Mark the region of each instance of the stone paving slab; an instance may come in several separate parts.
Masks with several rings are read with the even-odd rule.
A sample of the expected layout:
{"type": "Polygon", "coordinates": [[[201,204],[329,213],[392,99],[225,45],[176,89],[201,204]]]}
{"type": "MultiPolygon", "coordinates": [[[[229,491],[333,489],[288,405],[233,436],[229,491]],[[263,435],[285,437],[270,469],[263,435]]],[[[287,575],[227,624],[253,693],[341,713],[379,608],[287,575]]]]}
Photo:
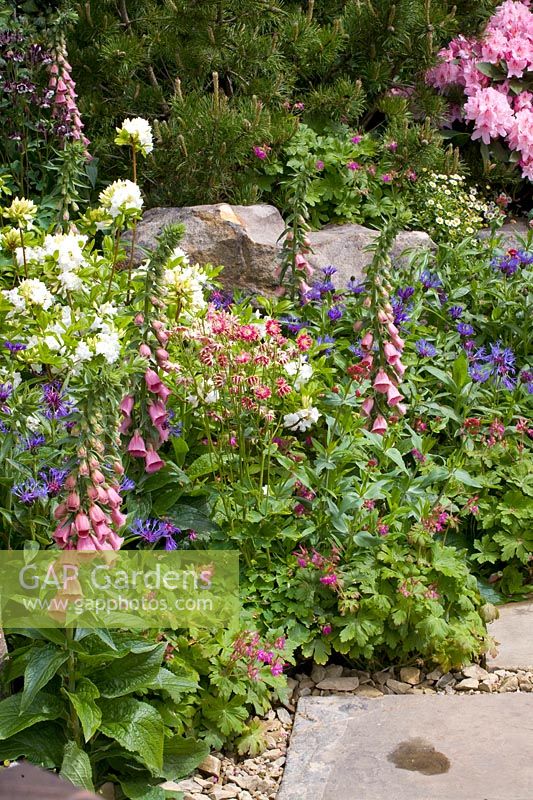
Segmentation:
{"type": "Polygon", "coordinates": [[[277,800],[533,800],[533,694],[513,693],[504,695],[457,695],[388,696],[378,699],[332,697],[304,697],[299,701],[285,773],[277,800]]]}
{"type": "Polygon", "coordinates": [[[498,606],[500,617],[488,626],[489,633],[499,642],[498,648],[499,652],[495,658],[487,657],[487,663],[489,667],[512,669],[533,669],[533,601],[528,601],[498,606]]]}

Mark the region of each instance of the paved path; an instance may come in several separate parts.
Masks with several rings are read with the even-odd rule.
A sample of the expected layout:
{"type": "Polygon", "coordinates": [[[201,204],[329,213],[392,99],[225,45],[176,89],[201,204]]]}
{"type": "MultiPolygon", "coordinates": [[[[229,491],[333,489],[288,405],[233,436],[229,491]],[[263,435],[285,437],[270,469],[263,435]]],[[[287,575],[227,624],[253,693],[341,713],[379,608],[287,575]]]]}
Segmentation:
{"type": "Polygon", "coordinates": [[[368,700],[351,697],[347,699],[338,696],[301,698],[291,740],[287,765],[278,800],[533,800],[533,695],[522,693],[507,694],[396,696],[368,700]]]}
{"type": "Polygon", "coordinates": [[[500,615],[499,619],[489,625],[488,631],[499,643],[499,653],[494,659],[487,659],[489,667],[496,667],[512,669],[533,669],[533,600],[521,603],[508,604],[499,607],[500,615]]]}
{"type": "MultiPolygon", "coordinates": [[[[299,701],[284,777],[277,800],[533,800],[533,693],[512,692],[501,694],[444,695],[390,695],[372,699],[353,696],[303,697],[299,701]]],[[[533,670],[533,601],[500,607],[500,618],[488,628],[499,644],[499,655],[488,661],[488,668],[533,670]]]]}

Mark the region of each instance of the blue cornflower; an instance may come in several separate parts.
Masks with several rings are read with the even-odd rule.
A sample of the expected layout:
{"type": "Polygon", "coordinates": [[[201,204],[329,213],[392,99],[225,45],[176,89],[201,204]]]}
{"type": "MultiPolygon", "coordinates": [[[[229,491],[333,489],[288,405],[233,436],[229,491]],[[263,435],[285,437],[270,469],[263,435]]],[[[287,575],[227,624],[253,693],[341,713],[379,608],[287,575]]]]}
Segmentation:
{"type": "Polygon", "coordinates": [[[424,339],[420,339],[415,343],[415,347],[418,354],[422,357],[426,357],[430,358],[436,355],[437,351],[435,346],[424,339]]]}
{"type": "Polygon", "coordinates": [[[474,363],[469,368],[469,374],[473,381],[477,383],[484,383],[488,380],[490,376],[490,372],[488,370],[484,369],[478,364],[474,363]]]}
{"type": "MultiPolygon", "coordinates": [[[[329,344],[334,345],[336,341],[334,337],[327,335],[322,336],[318,336],[316,340],[317,344],[321,345],[324,344],[329,344]]],[[[333,351],[333,347],[326,347],[322,352],[326,355],[330,355],[333,351]]]]}
{"type": "Polygon", "coordinates": [[[58,496],[64,484],[69,471],[65,469],[54,468],[50,468],[47,470],[43,470],[39,472],[39,476],[43,481],[46,488],[47,495],[50,497],[54,497],[58,496]]]}
{"type": "Polygon", "coordinates": [[[135,481],[125,475],[124,475],[120,484],[119,488],[121,493],[124,492],[133,490],[135,487],[135,481]]]}
{"type": "Polygon", "coordinates": [[[350,292],[354,294],[363,294],[366,290],[366,286],[364,283],[357,281],[355,277],[351,277],[347,284],[346,288],[350,292]]]}
{"type": "Polygon", "coordinates": [[[410,315],[413,309],[413,305],[411,304],[405,305],[401,299],[397,297],[393,297],[391,300],[394,316],[394,324],[399,327],[410,321],[410,315]]]}
{"type": "Polygon", "coordinates": [[[11,396],[13,389],[12,384],[8,383],[0,384],[0,404],[5,403],[11,396]]]}
{"type": "Polygon", "coordinates": [[[302,328],[306,327],[306,322],[295,316],[291,315],[292,316],[282,317],[280,320],[287,328],[289,332],[295,334],[299,332],[302,328]]]}
{"type": "Polygon", "coordinates": [[[27,349],[27,345],[21,343],[6,341],[2,345],[7,349],[13,354],[27,349]]]}
{"type": "Polygon", "coordinates": [[[61,419],[67,417],[71,412],[75,410],[74,405],[71,401],[65,398],[62,392],[62,385],[58,380],[42,385],[42,398],[44,405],[44,416],[48,419],[61,419]]]}
{"type": "Polygon", "coordinates": [[[136,518],[130,528],[133,534],[137,535],[149,543],[154,544],[158,543],[161,539],[165,539],[165,550],[174,550],[178,548],[178,543],[175,541],[174,536],[181,533],[181,529],[169,521],[150,518],[143,520],[136,518]]]}
{"type": "Polygon", "coordinates": [[[44,435],[38,433],[34,433],[23,438],[22,436],[19,441],[22,451],[34,451],[40,447],[45,444],[46,439],[44,435]]]}
{"type": "Polygon", "coordinates": [[[4,422],[0,420],[0,433],[4,433],[4,434],[9,432],[9,430],[8,426],[4,422]]]}
{"type": "Polygon", "coordinates": [[[408,300],[414,295],[415,291],[414,287],[410,286],[406,286],[408,287],[401,288],[397,290],[396,295],[399,298],[405,303],[408,300]]]}
{"type": "Polygon", "coordinates": [[[327,277],[330,277],[334,275],[339,270],[333,266],[330,265],[323,268],[322,269],[323,274],[327,277]]]}
{"type": "Polygon", "coordinates": [[[211,293],[209,300],[214,305],[217,310],[227,310],[234,302],[234,297],[232,291],[214,290],[211,293]]]}
{"type": "Polygon", "coordinates": [[[366,354],[360,344],[353,344],[348,347],[348,350],[352,353],[357,357],[362,358],[364,358],[366,354]]]}
{"type": "Polygon", "coordinates": [[[533,254],[529,254],[524,251],[518,251],[514,249],[510,249],[505,255],[496,258],[491,261],[491,265],[508,277],[510,277],[516,273],[519,267],[533,264],[533,254]]]}
{"type": "Polygon", "coordinates": [[[449,316],[455,321],[459,319],[462,315],[464,310],[462,306],[457,305],[455,306],[451,306],[448,311],[449,316]]]}
{"type": "Polygon", "coordinates": [[[321,300],[322,294],[320,290],[319,286],[315,285],[305,292],[305,299],[308,301],[317,301],[321,300]]]}
{"type": "Polygon", "coordinates": [[[342,318],[344,312],[342,308],[338,306],[332,306],[327,312],[328,318],[333,322],[335,322],[342,318]]]}
{"type": "Polygon", "coordinates": [[[424,270],[421,274],[419,278],[422,285],[425,289],[438,288],[442,286],[442,281],[436,273],[432,273],[428,270],[424,270]]]}
{"type": "Polygon", "coordinates": [[[321,295],[335,292],[335,285],[331,280],[327,280],[322,282],[316,282],[313,287],[316,288],[320,291],[321,295]]]}
{"type": "Polygon", "coordinates": [[[448,295],[445,291],[441,289],[437,289],[437,292],[440,304],[443,306],[448,302],[448,295]]]}
{"type": "Polygon", "coordinates": [[[21,502],[26,505],[32,505],[36,500],[47,498],[47,490],[45,486],[39,483],[33,478],[30,478],[25,481],[12,487],[12,494],[21,502]]]}
{"type": "Polygon", "coordinates": [[[458,323],[456,327],[457,332],[462,336],[466,337],[474,335],[475,331],[473,326],[469,324],[465,323],[458,323]]]}

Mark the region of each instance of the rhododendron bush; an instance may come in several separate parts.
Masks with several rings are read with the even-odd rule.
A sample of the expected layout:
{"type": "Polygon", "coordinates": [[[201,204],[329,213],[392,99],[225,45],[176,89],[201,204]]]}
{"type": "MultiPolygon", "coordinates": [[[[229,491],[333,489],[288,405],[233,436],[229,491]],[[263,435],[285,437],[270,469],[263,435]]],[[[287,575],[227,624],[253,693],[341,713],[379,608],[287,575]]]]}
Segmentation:
{"type": "Polygon", "coordinates": [[[506,0],[498,8],[488,23],[482,36],[478,39],[459,36],[438,54],[442,62],[428,72],[427,82],[452,99],[451,119],[461,119],[473,126],[472,139],[479,140],[487,147],[502,142],[510,153],[510,160],[518,165],[524,178],[533,181],[533,97],[531,82],[533,75],[533,13],[529,0],[506,0]]]}

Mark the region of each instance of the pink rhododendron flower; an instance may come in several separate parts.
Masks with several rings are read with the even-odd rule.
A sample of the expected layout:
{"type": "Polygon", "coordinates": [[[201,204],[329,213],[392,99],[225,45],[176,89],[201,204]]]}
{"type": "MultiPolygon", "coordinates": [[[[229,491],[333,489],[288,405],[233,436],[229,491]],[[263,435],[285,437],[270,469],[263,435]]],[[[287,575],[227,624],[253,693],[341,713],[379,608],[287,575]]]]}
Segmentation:
{"type": "Polygon", "coordinates": [[[510,104],[505,96],[493,88],[479,89],[477,93],[469,98],[465,106],[465,119],[474,121],[474,131],[471,139],[481,139],[483,143],[489,144],[492,138],[504,137],[512,130],[514,122],[514,116],[510,104]]]}

